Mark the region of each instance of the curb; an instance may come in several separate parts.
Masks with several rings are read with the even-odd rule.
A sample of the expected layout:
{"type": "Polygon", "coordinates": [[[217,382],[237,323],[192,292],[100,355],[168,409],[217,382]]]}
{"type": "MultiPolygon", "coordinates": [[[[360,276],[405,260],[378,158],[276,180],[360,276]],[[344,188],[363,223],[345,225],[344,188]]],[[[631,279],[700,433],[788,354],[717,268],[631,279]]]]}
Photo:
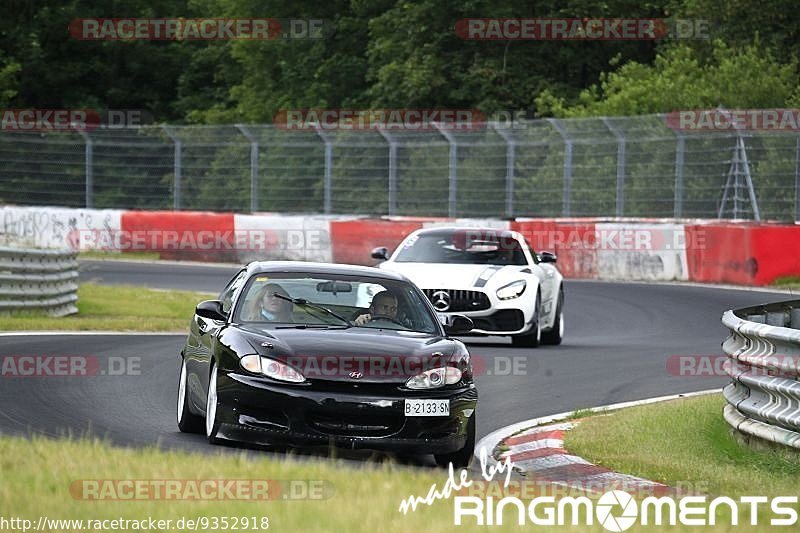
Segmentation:
{"type": "Polygon", "coordinates": [[[578,425],[579,421],[534,427],[516,435],[505,438],[500,444],[509,448],[500,455],[501,460],[509,457],[518,471],[525,476],[529,476],[538,483],[546,483],[592,493],[603,493],[612,490],[635,491],[658,497],[676,493],[675,489],[664,484],[618,472],[593,464],[578,456],[569,453],[564,446],[564,433],[578,425]]]}
{"type": "MultiPolygon", "coordinates": [[[[575,426],[574,422],[562,422],[567,418],[574,416],[577,411],[571,411],[523,421],[493,431],[476,443],[474,455],[477,460],[481,461],[481,450],[485,450],[485,461],[488,466],[496,467],[500,464],[495,458],[495,450],[503,443],[509,445],[513,460],[513,453],[521,453],[538,450],[547,450],[551,453],[543,452],[524,457],[523,460],[533,460],[551,455],[567,455],[580,461],[572,464],[584,464],[597,467],[579,457],[570,455],[563,447],[563,433],[575,426]],[[510,440],[519,436],[530,439],[530,441],[523,440],[519,442],[510,440]],[[539,440],[539,444],[529,444],[539,440]]],[[[701,391],[651,398],[596,407],[580,412],[587,413],[600,413],[677,399],[720,393],[722,389],[709,389],[701,391]]],[[[552,482],[558,484],[568,483],[582,469],[591,472],[587,467],[582,466],[563,470],[564,475],[574,472],[569,476],[552,482]]],[[[553,465],[556,469],[565,466],[567,462],[562,465],[558,465],[559,458],[549,462],[545,460],[531,464],[531,468],[539,468],[539,475],[543,475],[541,471],[553,465]]],[[[636,480],[655,485],[667,486],[619,473],[632,483],[636,480]]],[[[602,472],[596,471],[593,475],[602,475],[602,472]]],[[[559,473],[555,471],[549,474],[559,473]]]]}

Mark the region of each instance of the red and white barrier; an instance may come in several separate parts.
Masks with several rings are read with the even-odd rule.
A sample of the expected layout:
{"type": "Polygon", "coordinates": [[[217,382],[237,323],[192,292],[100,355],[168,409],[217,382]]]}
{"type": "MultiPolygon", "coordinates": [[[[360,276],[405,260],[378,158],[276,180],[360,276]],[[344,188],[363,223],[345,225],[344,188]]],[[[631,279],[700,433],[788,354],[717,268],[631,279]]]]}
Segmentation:
{"type": "Polygon", "coordinates": [[[124,251],[157,251],[163,257],[169,259],[183,259],[213,261],[236,261],[238,257],[234,232],[234,218],[233,214],[203,212],[143,211],[129,211],[122,213],[119,246],[124,251]]]}
{"type": "Polygon", "coordinates": [[[19,247],[48,248],[80,248],[80,236],[93,235],[109,237],[119,232],[121,228],[122,210],[103,210],[50,207],[34,207],[0,206],[0,245],[19,247]]]}
{"type": "Polygon", "coordinates": [[[703,245],[695,245],[688,249],[688,258],[691,279],[698,282],[727,283],[747,285],[766,285],[781,277],[800,275],[800,225],[760,224],[711,223],[707,224],[686,226],[687,237],[690,241],[701,240],[703,245]]]}
{"type": "Polygon", "coordinates": [[[239,248],[238,260],[243,263],[255,260],[292,260],[326,262],[332,262],[332,250],[329,219],[300,216],[258,215],[236,215],[234,217],[234,226],[237,238],[245,244],[239,248]]]}
{"type": "Polygon", "coordinates": [[[596,227],[597,235],[598,277],[602,279],[617,280],[689,280],[685,239],[685,230],[683,224],[621,223],[597,223],[596,227]]]}
{"type": "Polygon", "coordinates": [[[100,210],[7,206],[0,208],[0,244],[43,247],[73,247],[81,250],[156,251],[164,258],[245,263],[252,260],[300,260],[372,265],[371,250],[381,245],[393,250],[407,234],[419,228],[449,225],[510,229],[520,232],[536,251],[548,250],[557,253],[560,270],[568,278],[624,280],[673,280],[750,285],[766,285],[783,276],[800,275],[800,225],[701,221],[683,222],[657,219],[611,220],[580,218],[522,218],[514,220],[417,217],[366,218],[362,217],[286,216],[272,214],[238,215],[233,213],[100,210]]]}

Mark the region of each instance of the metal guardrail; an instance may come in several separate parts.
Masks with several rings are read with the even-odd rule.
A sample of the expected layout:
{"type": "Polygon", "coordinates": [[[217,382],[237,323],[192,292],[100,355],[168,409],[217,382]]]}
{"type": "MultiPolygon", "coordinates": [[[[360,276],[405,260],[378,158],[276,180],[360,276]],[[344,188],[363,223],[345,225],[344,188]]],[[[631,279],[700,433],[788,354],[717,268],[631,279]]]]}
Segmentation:
{"type": "Polygon", "coordinates": [[[722,390],[728,404],[724,409],[725,420],[734,428],[742,433],[795,448],[800,449],[800,370],[800,299],[728,311],[722,317],[723,324],[730,329],[730,334],[721,346],[728,357],[724,368],[731,377],[733,381],[722,390]]]}
{"type": "Polygon", "coordinates": [[[76,252],[71,250],[57,250],[27,249],[0,247],[0,313],[21,310],[42,310],[53,316],[62,316],[77,313],[78,265],[76,252]]]}

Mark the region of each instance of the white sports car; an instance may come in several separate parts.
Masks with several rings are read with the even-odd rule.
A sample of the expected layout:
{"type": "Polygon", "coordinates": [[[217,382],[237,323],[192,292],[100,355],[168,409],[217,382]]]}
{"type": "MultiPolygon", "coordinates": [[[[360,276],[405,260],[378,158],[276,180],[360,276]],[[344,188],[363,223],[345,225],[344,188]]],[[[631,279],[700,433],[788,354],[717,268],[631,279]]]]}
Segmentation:
{"type": "Polygon", "coordinates": [[[475,324],[471,334],[512,336],[513,345],[535,347],[541,343],[560,344],[564,333],[563,309],[564,305],[563,277],[555,266],[556,256],[549,252],[535,253],[520,233],[508,230],[454,227],[437,227],[417,230],[409,235],[391,255],[385,247],[373,249],[372,258],[386,260],[378,267],[403,274],[424,291],[439,314],[457,313],[468,316],[475,324]]]}

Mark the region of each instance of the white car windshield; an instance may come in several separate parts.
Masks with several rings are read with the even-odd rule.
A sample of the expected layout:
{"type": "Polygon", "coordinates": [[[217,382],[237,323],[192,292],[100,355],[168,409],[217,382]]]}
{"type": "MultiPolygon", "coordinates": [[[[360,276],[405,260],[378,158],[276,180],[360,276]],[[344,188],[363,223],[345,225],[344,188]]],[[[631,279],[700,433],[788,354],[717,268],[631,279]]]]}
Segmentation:
{"type": "Polygon", "coordinates": [[[404,281],[348,275],[331,275],[281,272],[254,274],[248,281],[237,303],[235,320],[239,322],[273,324],[277,327],[302,325],[309,326],[340,326],[388,329],[439,334],[435,316],[411,284],[404,281]]]}
{"type": "Polygon", "coordinates": [[[430,232],[412,236],[405,240],[393,261],[399,262],[466,264],[521,265],[527,264],[521,243],[508,232],[465,229],[430,232]]]}

